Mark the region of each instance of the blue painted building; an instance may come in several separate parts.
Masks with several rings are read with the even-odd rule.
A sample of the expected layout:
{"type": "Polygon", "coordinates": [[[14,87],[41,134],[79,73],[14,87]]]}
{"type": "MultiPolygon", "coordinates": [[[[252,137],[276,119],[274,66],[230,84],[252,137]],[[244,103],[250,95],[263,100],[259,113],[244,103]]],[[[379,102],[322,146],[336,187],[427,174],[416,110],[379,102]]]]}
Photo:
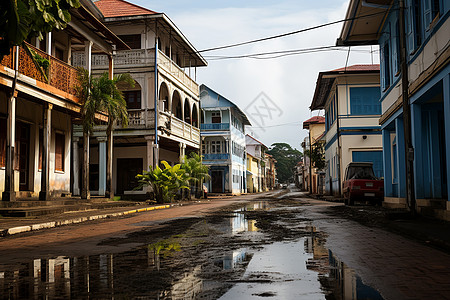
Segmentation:
{"type": "Polygon", "coordinates": [[[200,85],[200,92],[201,120],[201,131],[203,163],[210,167],[211,180],[206,185],[210,193],[225,193],[238,194],[246,192],[246,156],[245,125],[251,125],[245,114],[232,102],[205,85],[200,85]]]}
{"type": "MultiPolygon", "coordinates": [[[[383,177],[383,161],[381,128],[378,122],[381,113],[380,94],[380,88],[379,65],[356,65],[325,72],[320,72],[310,110],[325,110],[325,131],[323,139],[325,140],[325,159],[327,167],[325,175],[325,192],[331,195],[340,196],[342,183],[347,165],[351,162],[373,162],[375,174],[379,177],[383,177]]],[[[312,137],[311,143],[316,142],[312,137]]]]}
{"type": "MultiPolygon", "coordinates": [[[[418,212],[432,212],[437,218],[450,219],[450,199],[450,81],[449,76],[450,46],[450,1],[438,0],[405,0],[405,26],[407,62],[408,95],[411,112],[412,142],[414,150],[414,188],[418,212]]],[[[380,120],[383,137],[383,153],[385,185],[385,205],[393,207],[406,207],[406,184],[404,131],[402,101],[402,77],[400,55],[399,1],[368,1],[351,0],[344,25],[337,45],[359,45],[376,44],[380,45],[381,95],[382,114],[380,120]],[[376,5],[372,2],[382,2],[388,5],[376,5]]]]}

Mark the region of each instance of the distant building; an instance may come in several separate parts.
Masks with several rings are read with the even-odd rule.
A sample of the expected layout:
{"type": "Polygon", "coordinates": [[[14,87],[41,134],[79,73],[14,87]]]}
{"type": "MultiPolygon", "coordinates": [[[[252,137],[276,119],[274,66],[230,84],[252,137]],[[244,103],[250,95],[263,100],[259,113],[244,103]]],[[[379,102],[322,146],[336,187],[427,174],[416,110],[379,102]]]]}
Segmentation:
{"type": "Polygon", "coordinates": [[[232,102],[205,85],[200,85],[201,127],[202,147],[203,163],[210,167],[211,180],[206,184],[210,193],[223,193],[239,194],[247,192],[246,167],[246,158],[245,125],[251,125],[245,114],[232,102]]]}
{"type": "Polygon", "coordinates": [[[266,186],[265,181],[265,172],[263,164],[265,164],[265,153],[268,148],[262,143],[255,138],[247,134],[245,138],[246,144],[247,154],[252,159],[247,159],[247,170],[248,168],[247,177],[247,182],[249,186],[249,192],[260,192],[264,191],[266,186]]]}
{"type": "Polygon", "coordinates": [[[341,195],[342,182],[347,165],[351,162],[373,162],[376,176],[383,177],[383,164],[381,128],[378,122],[381,112],[379,80],[379,65],[356,65],[325,72],[320,72],[317,81],[314,95],[310,110],[325,110],[325,159],[327,167],[325,178],[325,193],[337,196],[341,195]]]}
{"type": "Polygon", "coordinates": [[[342,30],[337,42],[338,45],[359,45],[378,44],[380,48],[381,116],[379,120],[382,129],[385,195],[383,205],[393,207],[407,207],[416,208],[418,212],[429,213],[437,217],[450,220],[450,75],[450,45],[449,41],[450,23],[450,1],[412,0],[405,0],[404,19],[405,32],[401,35],[400,0],[384,1],[383,5],[364,5],[364,1],[351,0],[342,30]],[[411,201],[407,202],[406,157],[407,152],[413,163],[414,183],[413,187],[416,203],[411,201]],[[406,97],[411,123],[411,146],[409,149],[405,139],[406,113],[403,108],[403,101],[406,97]],[[405,72],[402,72],[402,50],[400,37],[405,37],[405,72]],[[403,77],[407,82],[408,87],[402,87],[403,77]],[[362,18],[368,14],[372,16],[362,18]]]}
{"type": "MultiPolygon", "coordinates": [[[[309,152],[317,146],[321,147],[320,143],[320,139],[323,137],[325,129],[325,118],[321,116],[315,116],[303,122],[303,129],[307,129],[309,132],[308,137],[305,138],[305,141],[302,145],[304,149],[304,154],[306,150],[309,152]]],[[[309,157],[307,158],[304,165],[306,173],[304,177],[305,182],[305,186],[310,193],[317,194],[322,187],[322,185],[319,186],[319,170],[314,166],[309,157]]]]}

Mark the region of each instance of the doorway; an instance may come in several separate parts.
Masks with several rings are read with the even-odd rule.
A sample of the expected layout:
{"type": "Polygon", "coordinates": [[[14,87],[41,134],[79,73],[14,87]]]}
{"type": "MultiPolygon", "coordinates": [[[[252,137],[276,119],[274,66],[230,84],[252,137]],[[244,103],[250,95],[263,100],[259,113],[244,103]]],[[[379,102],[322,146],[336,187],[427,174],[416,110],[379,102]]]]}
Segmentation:
{"type": "Polygon", "coordinates": [[[17,121],[16,125],[15,158],[15,170],[19,171],[19,191],[29,191],[29,164],[30,142],[30,128],[29,124],[18,122],[17,121]]]}
{"type": "Polygon", "coordinates": [[[116,194],[123,195],[125,191],[131,191],[138,186],[138,182],[136,178],[136,174],[142,174],[143,168],[143,158],[117,158],[117,177],[116,194]]]}
{"type": "Polygon", "coordinates": [[[223,193],[223,170],[211,170],[211,179],[212,189],[212,193],[223,193]]]}

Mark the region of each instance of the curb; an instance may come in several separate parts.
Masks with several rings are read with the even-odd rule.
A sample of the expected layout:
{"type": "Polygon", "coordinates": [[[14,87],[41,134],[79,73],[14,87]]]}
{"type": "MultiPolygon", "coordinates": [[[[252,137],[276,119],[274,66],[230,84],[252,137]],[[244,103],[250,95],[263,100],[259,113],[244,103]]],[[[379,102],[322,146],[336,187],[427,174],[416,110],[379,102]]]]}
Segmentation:
{"type": "Polygon", "coordinates": [[[41,223],[24,226],[12,227],[12,228],[0,230],[0,237],[3,237],[25,232],[35,231],[37,230],[57,227],[67,225],[80,223],[88,221],[109,218],[127,215],[135,213],[145,212],[154,210],[165,209],[169,208],[173,205],[160,205],[158,206],[154,206],[113,213],[81,217],[71,219],[41,223]]]}

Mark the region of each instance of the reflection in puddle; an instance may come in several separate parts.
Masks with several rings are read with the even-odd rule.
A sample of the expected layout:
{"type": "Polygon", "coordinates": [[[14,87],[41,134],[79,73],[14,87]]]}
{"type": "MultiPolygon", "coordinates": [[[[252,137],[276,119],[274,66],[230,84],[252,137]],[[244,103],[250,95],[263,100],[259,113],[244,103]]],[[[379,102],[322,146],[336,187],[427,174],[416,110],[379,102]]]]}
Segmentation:
{"type": "Polygon", "coordinates": [[[369,286],[365,285],[357,274],[334,256],[332,252],[324,247],[325,239],[316,234],[316,229],[310,226],[311,235],[292,242],[278,242],[265,246],[262,250],[255,253],[250,261],[240,282],[239,282],[219,299],[253,299],[261,297],[273,297],[277,299],[331,299],[353,300],[364,299],[372,299],[376,300],[383,299],[379,292],[369,286]]]}
{"type": "Polygon", "coordinates": [[[230,270],[235,268],[242,263],[250,261],[252,257],[252,255],[248,253],[246,248],[242,248],[244,249],[233,250],[235,251],[230,251],[229,253],[225,253],[221,259],[216,259],[213,264],[225,270],[230,270]]]}

